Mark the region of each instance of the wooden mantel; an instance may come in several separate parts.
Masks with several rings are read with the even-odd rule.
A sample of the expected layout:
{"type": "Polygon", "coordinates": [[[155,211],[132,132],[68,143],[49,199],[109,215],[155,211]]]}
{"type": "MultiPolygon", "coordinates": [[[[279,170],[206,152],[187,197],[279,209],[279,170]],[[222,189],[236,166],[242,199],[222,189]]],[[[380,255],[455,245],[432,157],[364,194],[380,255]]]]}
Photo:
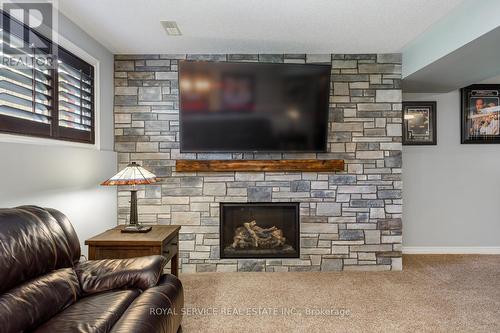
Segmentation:
{"type": "Polygon", "coordinates": [[[344,160],[319,160],[315,159],[303,160],[176,160],[176,172],[218,172],[231,171],[254,172],[268,171],[283,172],[285,171],[290,172],[298,171],[303,172],[332,172],[344,170],[344,160]]]}

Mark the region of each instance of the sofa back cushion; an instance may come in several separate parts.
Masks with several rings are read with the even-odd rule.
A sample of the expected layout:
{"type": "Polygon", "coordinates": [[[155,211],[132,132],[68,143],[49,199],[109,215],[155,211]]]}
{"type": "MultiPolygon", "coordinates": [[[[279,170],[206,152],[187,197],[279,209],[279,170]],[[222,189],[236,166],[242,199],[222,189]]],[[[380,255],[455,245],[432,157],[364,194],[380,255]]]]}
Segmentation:
{"type": "MultiPolygon", "coordinates": [[[[57,222],[64,232],[67,239],[68,249],[70,259],[74,265],[79,262],[81,254],[80,243],[77,235],[71,223],[68,218],[64,214],[59,211],[55,209],[49,208],[44,208],[44,210],[48,212],[57,222]]],[[[62,263],[60,264],[64,265],[67,263],[62,263]]]]}
{"type": "Polygon", "coordinates": [[[76,302],[81,295],[78,280],[72,268],[63,268],[35,278],[24,283],[0,295],[0,333],[7,332],[23,332],[32,330],[51,318],[63,309],[76,302]]]}
{"type": "Polygon", "coordinates": [[[60,268],[71,267],[79,260],[80,254],[79,241],[70,223],[62,213],[33,206],[24,206],[11,209],[0,209],[0,268],[0,295],[18,285],[24,282],[60,268]]]}

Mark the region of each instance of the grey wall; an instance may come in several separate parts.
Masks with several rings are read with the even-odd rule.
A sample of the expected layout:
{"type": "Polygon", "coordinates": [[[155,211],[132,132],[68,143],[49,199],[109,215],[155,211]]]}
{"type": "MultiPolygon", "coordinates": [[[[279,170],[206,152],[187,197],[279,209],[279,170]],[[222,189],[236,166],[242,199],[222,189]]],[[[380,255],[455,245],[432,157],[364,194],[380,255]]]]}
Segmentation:
{"type": "MultiPolygon", "coordinates": [[[[422,68],[408,76],[404,79],[402,87],[405,92],[412,93],[446,93],[464,87],[500,73],[500,58],[493,56],[500,52],[500,26],[459,48],[422,68]]],[[[455,30],[453,34],[458,34],[455,30]]]]}
{"type": "Polygon", "coordinates": [[[500,145],[460,145],[460,95],[459,90],[444,94],[403,94],[404,101],[416,100],[437,101],[437,146],[403,147],[403,180],[405,184],[403,194],[404,207],[403,242],[404,247],[500,247],[500,145]]]}
{"type": "Polygon", "coordinates": [[[32,204],[56,208],[68,215],[78,234],[85,254],[87,249],[82,244],[85,239],[116,224],[116,189],[99,187],[99,182],[108,178],[116,171],[116,155],[113,151],[113,117],[112,113],[113,97],[112,87],[113,73],[113,56],[110,52],[63,16],[60,16],[58,32],[67,39],[99,61],[100,73],[99,87],[100,91],[100,150],[93,148],[82,148],[61,143],[55,144],[43,143],[31,140],[26,143],[7,135],[0,136],[0,207],[10,207],[25,204],[32,204]]]}
{"type": "MultiPolygon", "coordinates": [[[[133,160],[138,162],[163,179],[159,184],[139,187],[139,218],[142,222],[181,225],[179,246],[182,272],[228,271],[401,270],[401,219],[402,213],[401,190],[401,54],[328,54],[324,55],[286,54],[265,55],[249,54],[216,55],[117,55],[115,63],[115,148],[118,153],[120,168],[133,160]],[[290,154],[275,153],[215,154],[182,154],[179,150],[179,118],[178,61],[185,58],[194,60],[308,63],[324,63],[332,65],[328,143],[328,153],[290,154]],[[219,259],[219,202],[300,202],[300,227],[301,249],[300,259],[219,259]],[[346,171],[337,173],[293,172],[257,172],[253,173],[231,172],[208,172],[188,173],[175,171],[175,159],[293,159],[297,158],[342,159],[346,161],[346,171]]],[[[124,187],[119,191],[118,213],[119,223],[127,221],[129,209],[129,193],[124,187]]]]}

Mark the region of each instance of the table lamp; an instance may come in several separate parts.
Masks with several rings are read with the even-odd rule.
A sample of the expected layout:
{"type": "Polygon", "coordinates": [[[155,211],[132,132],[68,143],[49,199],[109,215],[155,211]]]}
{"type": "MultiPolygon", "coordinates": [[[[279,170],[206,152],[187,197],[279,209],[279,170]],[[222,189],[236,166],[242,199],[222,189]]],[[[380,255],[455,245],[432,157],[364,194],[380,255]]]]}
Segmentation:
{"type": "Polygon", "coordinates": [[[137,203],[137,190],[134,185],[150,184],[159,181],[154,174],[143,168],[134,161],[126,166],[125,168],[109,179],[101,183],[101,185],[109,186],[120,185],[132,185],[130,207],[130,220],[128,225],[121,232],[134,233],[144,233],[151,230],[151,226],[140,225],[138,222],[137,203]]]}

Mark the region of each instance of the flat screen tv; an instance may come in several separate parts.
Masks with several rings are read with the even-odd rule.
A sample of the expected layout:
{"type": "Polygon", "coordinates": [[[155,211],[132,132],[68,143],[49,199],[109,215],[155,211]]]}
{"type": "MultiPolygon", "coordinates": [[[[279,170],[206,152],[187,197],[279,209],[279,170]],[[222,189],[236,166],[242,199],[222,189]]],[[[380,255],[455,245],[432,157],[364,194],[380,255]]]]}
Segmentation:
{"type": "Polygon", "coordinates": [[[179,67],[180,109],[180,152],[326,152],[328,119],[329,88],[331,67],[327,65],[303,64],[247,63],[191,61],[180,61],[179,67]]]}

